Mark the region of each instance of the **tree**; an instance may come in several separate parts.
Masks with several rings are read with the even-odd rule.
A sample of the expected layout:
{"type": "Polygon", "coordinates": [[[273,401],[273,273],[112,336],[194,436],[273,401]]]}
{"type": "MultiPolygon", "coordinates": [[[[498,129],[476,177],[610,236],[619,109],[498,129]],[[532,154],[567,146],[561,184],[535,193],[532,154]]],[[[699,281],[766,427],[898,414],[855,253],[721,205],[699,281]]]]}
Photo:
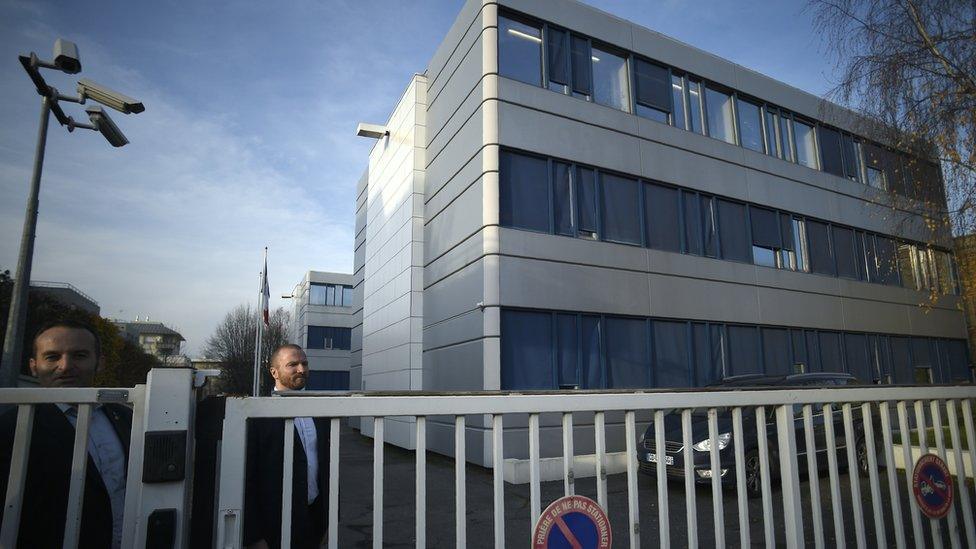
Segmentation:
{"type": "Polygon", "coordinates": [[[967,234],[976,229],[976,4],[969,0],[811,0],[818,26],[829,50],[835,57],[842,77],[830,96],[853,108],[880,125],[865,123],[864,134],[875,135],[894,148],[913,153],[916,159],[908,160],[901,169],[908,188],[906,194],[923,200],[914,201],[892,196],[894,207],[914,213],[923,213],[932,233],[947,234],[949,228],[957,234],[967,234]],[[921,187],[927,182],[925,157],[941,161],[946,197],[921,187]]]}
{"type": "MultiPolygon", "coordinates": [[[[251,308],[250,304],[240,305],[227,314],[207,341],[204,352],[207,357],[217,359],[221,362],[222,375],[215,380],[218,390],[228,394],[250,394],[252,389],[256,331],[258,319],[257,311],[251,308]]],[[[264,328],[262,337],[261,370],[261,394],[269,393],[273,383],[268,368],[271,353],[278,347],[288,342],[290,315],[284,308],[279,307],[269,314],[269,325],[264,328]]]]}
{"type": "MultiPolygon", "coordinates": [[[[21,373],[29,374],[28,362],[34,334],[41,325],[54,320],[74,320],[92,326],[98,334],[101,344],[104,363],[95,376],[95,386],[104,387],[131,387],[145,382],[149,371],[161,365],[155,357],[144,352],[140,346],[122,335],[114,323],[88,311],[67,305],[41,292],[30,290],[28,298],[28,312],[26,329],[24,335],[24,347],[25,353],[20,368],[21,373]]],[[[13,282],[8,271],[0,271],[0,348],[3,343],[13,287],[13,282]]]]}

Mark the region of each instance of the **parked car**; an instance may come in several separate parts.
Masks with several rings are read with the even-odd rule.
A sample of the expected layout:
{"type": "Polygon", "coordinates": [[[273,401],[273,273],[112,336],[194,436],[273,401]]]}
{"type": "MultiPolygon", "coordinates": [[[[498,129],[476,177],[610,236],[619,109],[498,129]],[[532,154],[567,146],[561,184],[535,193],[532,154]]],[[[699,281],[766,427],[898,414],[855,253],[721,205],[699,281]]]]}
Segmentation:
{"type": "MultiPolygon", "coordinates": [[[[816,386],[825,387],[861,384],[856,378],[846,373],[808,373],[783,376],[747,375],[730,377],[708,387],[731,389],[806,387],[816,386]]],[[[759,448],[755,407],[743,407],[744,463],[747,490],[750,497],[758,497],[761,493],[759,448]]],[[[707,409],[698,409],[692,412],[693,471],[697,483],[711,483],[710,446],[707,409]]],[[[665,466],[668,478],[685,478],[684,448],[680,412],[665,415],[665,466]]],[[[720,467],[723,483],[733,483],[735,479],[735,456],[732,438],[732,422],[730,408],[720,408],[717,424],[720,467]]],[[[637,453],[640,472],[656,475],[657,460],[654,427],[652,422],[640,438],[637,453]]],[[[779,477],[778,441],[774,407],[766,406],[766,428],[771,480],[779,477]]],[[[814,405],[813,412],[814,437],[820,472],[826,468],[826,432],[822,406],[814,405]]],[[[801,405],[794,405],[798,465],[801,476],[807,472],[805,433],[801,405]]],[[[867,474],[868,465],[863,424],[860,412],[854,414],[855,453],[860,473],[867,474]]],[[[834,405],[833,423],[838,462],[842,467],[847,465],[846,438],[840,405],[834,405]]]]}

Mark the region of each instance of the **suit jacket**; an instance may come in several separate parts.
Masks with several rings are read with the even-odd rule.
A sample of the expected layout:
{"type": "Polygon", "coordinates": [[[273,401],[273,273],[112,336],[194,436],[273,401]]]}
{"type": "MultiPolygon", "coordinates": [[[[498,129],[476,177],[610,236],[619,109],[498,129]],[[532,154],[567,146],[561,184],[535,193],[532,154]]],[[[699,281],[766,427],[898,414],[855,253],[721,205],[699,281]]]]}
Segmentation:
{"type": "MultiPolygon", "coordinates": [[[[31,549],[62,548],[75,430],[63,412],[53,404],[36,405],[17,546],[31,549]]],[[[91,457],[86,452],[87,466],[79,544],[80,548],[103,549],[111,546],[113,518],[109,496],[101,477],[91,457]]],[[[6,493],[16,422],[17,408],[0,415],[0,494],[6,493]]],[[[106,403],[102,408],[118,436],[123,448],[127,464],[133,412],[124,406],[106,403]]]]}
{"type": "MultiPolygon", "coordinates": [[[[284,431],[284,418],[266,418],[249,420],[248,430],[244,520],[244,545],[264,539],[272,549],[280,547],[281,531],[284,431]]],[[[318,464],[319,505],[310,508],[307,499],[307,458],[297,430],[293,430],[294,444],[292,502],[292,548],[318,548],[326,529],[326,517],[329,488],[329,422],[327,418],[314,418],[318,464]]]]}

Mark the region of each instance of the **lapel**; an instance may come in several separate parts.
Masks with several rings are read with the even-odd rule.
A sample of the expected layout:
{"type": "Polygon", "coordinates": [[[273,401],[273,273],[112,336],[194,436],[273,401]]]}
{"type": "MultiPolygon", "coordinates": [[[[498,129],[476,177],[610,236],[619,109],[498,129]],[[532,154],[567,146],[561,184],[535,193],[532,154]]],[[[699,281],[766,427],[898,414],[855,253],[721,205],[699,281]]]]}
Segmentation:
{"type": "Polygon", "coordinates": [[[122,445],[126,458],[128,462],[130,440],[131,442],[132,418],[132,412],[126,407],[115,404],[106,404],[101,407],[112,425],[122,445]]]}
{"type": "MultiPolygon", "coordinates": [[[[38,413],[35,426],[35,437],[39,426],[44,437],[57,447],[51,458],[58,460],[61,464],[57,470],[70,471],[74,448],[75,430],[63,412],[55,404],[43,404],[38,407],[38,413]]],[[[92,487],[99,486],[104,493],[105,489],[100,475],[91,457],[88,453],[86,441],[86,491],[92,487]]]]}

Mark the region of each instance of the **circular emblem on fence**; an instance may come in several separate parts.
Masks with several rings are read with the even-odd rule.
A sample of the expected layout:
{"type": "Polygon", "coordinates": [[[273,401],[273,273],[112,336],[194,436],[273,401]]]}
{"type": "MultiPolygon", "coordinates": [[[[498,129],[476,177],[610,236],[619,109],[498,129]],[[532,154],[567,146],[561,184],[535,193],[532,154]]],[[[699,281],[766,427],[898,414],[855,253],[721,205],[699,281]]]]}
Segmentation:
{"type": "Polygon", "coordinates": [[[598,549],[610,548],[612,543],[612,533],[608,517],[598,503],[586,497],[576,495],[560,498],[550,504],[540,516],[533,530],[532,549],[557,548],[588,549],[598,549]]]}
{"type": "Polygon", "coordinates": [[[953,493],[953,482],[945,462],[939,456],[932,454],[927,454],[920,457],[916,462],[913,473],[912,481],[914,496],[922,512],[930,518],[940,519],[946,516],[952,505],[953,493]]]}

